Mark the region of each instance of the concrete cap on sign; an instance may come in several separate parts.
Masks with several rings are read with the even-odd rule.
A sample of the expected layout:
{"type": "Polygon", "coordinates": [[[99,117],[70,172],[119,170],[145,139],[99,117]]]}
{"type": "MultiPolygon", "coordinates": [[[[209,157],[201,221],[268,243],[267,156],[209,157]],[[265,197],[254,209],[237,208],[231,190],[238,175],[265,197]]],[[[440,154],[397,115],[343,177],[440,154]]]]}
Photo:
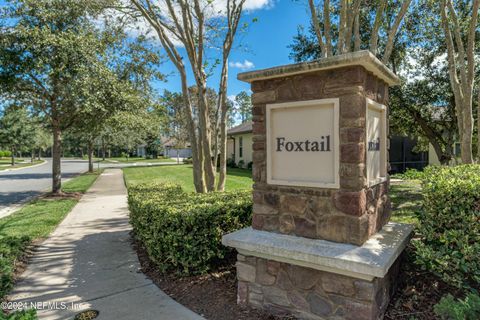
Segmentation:
{"type": "Polygon", "coordinates": [[[333,242],[324,240],[312,239],[263,231],[247,228],[225,235],[222,239],[222,243],[227,246],[236,248],[240,254],[262,258],[344,275],[370,281],[376,277],[381,278],[385,277],[390,268],[399,256],[409,241],[413,225],[389,222],[377,233],[370,238],[361,246],[333,242]]]}
{"type": "Polygon", "coordinates": [[[305,62],[280,66],[266,69],[240,73],[237,76],[238,80],[250,83],[254,81],[278,78],[283,77],[310,72],[327,70],[337,68],[352,66],[363,66],[367,71],[371,72],[377,77],[383,80],[390,86],[398,85],[400,83],[400,79],[387,67],[368,50],[365,50],[324,58],[309,62],[305,62]]]}

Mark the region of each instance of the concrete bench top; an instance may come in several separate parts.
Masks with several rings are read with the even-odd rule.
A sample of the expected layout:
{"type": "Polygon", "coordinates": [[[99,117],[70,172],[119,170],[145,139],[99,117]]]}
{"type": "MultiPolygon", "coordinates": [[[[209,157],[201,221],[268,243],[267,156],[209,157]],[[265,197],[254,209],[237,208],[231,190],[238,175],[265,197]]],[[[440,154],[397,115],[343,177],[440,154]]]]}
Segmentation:
{"type": "Polygon", "coordinates": [[[371,280],[376,277],[383,278],[409,241],[413,225],[390,222],[377,233],[370,238],[361,246],[300,237],[257,230],[247,228],[225,235],[222,239],[222,243],[227,246],[236,248],[240,254],[268,259],[340,274],[362,279],[371,280]]]}

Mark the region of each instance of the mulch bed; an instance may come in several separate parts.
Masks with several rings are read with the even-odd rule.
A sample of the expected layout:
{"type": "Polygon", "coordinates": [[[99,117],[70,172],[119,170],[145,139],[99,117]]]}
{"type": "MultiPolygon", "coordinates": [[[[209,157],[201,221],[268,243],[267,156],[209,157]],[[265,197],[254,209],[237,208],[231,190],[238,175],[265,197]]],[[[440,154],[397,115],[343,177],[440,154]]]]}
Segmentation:
{"type": "Polygon", "coordinates": [[[294,319],[292,318],[278,317],[269,315],[264,312],[242,305],[238,305],[236,299],[236,277],[233,258],[229,267],[220,268],[217,272],[213,272],[206,275],[183,277],[172,275],[161,274],[149,258],[147,253],[143,246],[137,240],[133,240],[133,245],[137,252],[142,270],[159,288],[182,305],[210,320],[267,320],[294,319]]]}
{"type": "Polygon", "coordinates": [[[83,193],[79,192],[63,192],[59,193],[48,193],[44,195],[39,197],[40,199],[49,200],[56,200],[69,199],[73,199],[80,200],[80,199],[83,195],[83,193]]]}
{"type": "Polygon", "coordinates": [[[422,270],[413,262],[414,252],[413,246],[409,245],[406,250],[399,274],[396,292],[390,302],[384,319],[399,320],[408,320],[412,319],[421,320],[440,319],[435,314],[433,310],[434,305],[438,303],[444,295],[450,294],[458,298],[463,298],[463,292],[455,287],[450,286],[431,273],[422,270]]]}
{"type": "MultiPolygon", "coordinates": [[[[210,320],[222,320],[295,319],[293,318],[277,317],[271,316],[261,311],[237,304],[236,299],[236,277],[233,258],[229,266],[206,275],[186,277],[180,277],[173,275],[167,275],[160,273],[148,256],[144,248],[138,241],[134,240],[133,245],[137,252],[143,272],[161,289],[175,300],[188,308],[210,320]]],[[[412,261],[413,249],[408,247],[398,279],[398,285],[397,290],[389,305],[384,319],[394,320],[408,320],[412,319],[421,320],[439,319],[433,312],[433,306],[440,301],[441,297],[449,293],[457,297],[462,297],[462,293],[457,289],[447,285],[433,275],[420,270],[412,261]]]]}

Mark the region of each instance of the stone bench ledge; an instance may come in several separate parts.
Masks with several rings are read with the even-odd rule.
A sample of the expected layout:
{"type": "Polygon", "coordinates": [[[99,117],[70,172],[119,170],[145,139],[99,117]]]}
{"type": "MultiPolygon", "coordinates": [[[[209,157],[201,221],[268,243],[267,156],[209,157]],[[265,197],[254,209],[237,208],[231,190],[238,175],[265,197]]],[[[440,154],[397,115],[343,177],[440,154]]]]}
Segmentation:
{"type": "Polygon", "coordinates": [[[243,255],[260,257],[267,259],[345,275],[370,281],[376,277],[383,278],[405,247],[410,239],[410,235],[413,229],[413,225],[389,222],[382,230],[374,235],[361,246],[339,243],[323,240],[312,239],[257,230],[247,228],[225,235],[222,239],[222,243],[227,246],[236,248],[239,253],[243,255]]]}

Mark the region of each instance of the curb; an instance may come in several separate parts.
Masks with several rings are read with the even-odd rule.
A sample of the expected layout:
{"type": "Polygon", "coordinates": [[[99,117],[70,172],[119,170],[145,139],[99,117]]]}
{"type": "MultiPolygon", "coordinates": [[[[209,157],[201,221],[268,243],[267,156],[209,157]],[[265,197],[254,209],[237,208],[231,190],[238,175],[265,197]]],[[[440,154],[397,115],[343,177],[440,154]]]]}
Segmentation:
{"type": "Polygon", "coordinates": [[[18,168],[7,169],[0,171],[0,175],[3,172],[7,172],[20,170],[24,169],[37,167],[45,164],[48,163],[46,160],[42,160],[43,162],[41,163],[29,166],[22,167],[18,168]]]}
{"type": "MultiPolygon", "coordinates": [[[[1,210],[0,211],[0,219],[6,218],[7,217],[13,214],[21,209],[33,201],[41,197],[47,193],[49,192],[50,188],[51,187],[41,190],[39,194],[31,196],[21,200],[21,201],[12,205],[1,210]]],[[[70,180],[88,172],[88,170],[84,171],[83,171],[72,177],[67,179],[62,179],[62,184],[69,181],[70,180]]],[[[44,163],[34,165],[36,166],[42,165],[48,162],[44,159],[44,163]]],[[[35,167],[33,166],[29,166],[31,167],[24,167],[26,168],[35,167]]],[[[17,170],[20,169],[24,169],[22,168],[17,168],[17,170]]],[[[3,170],[6,171],[8,170],[3,170]]]]}

